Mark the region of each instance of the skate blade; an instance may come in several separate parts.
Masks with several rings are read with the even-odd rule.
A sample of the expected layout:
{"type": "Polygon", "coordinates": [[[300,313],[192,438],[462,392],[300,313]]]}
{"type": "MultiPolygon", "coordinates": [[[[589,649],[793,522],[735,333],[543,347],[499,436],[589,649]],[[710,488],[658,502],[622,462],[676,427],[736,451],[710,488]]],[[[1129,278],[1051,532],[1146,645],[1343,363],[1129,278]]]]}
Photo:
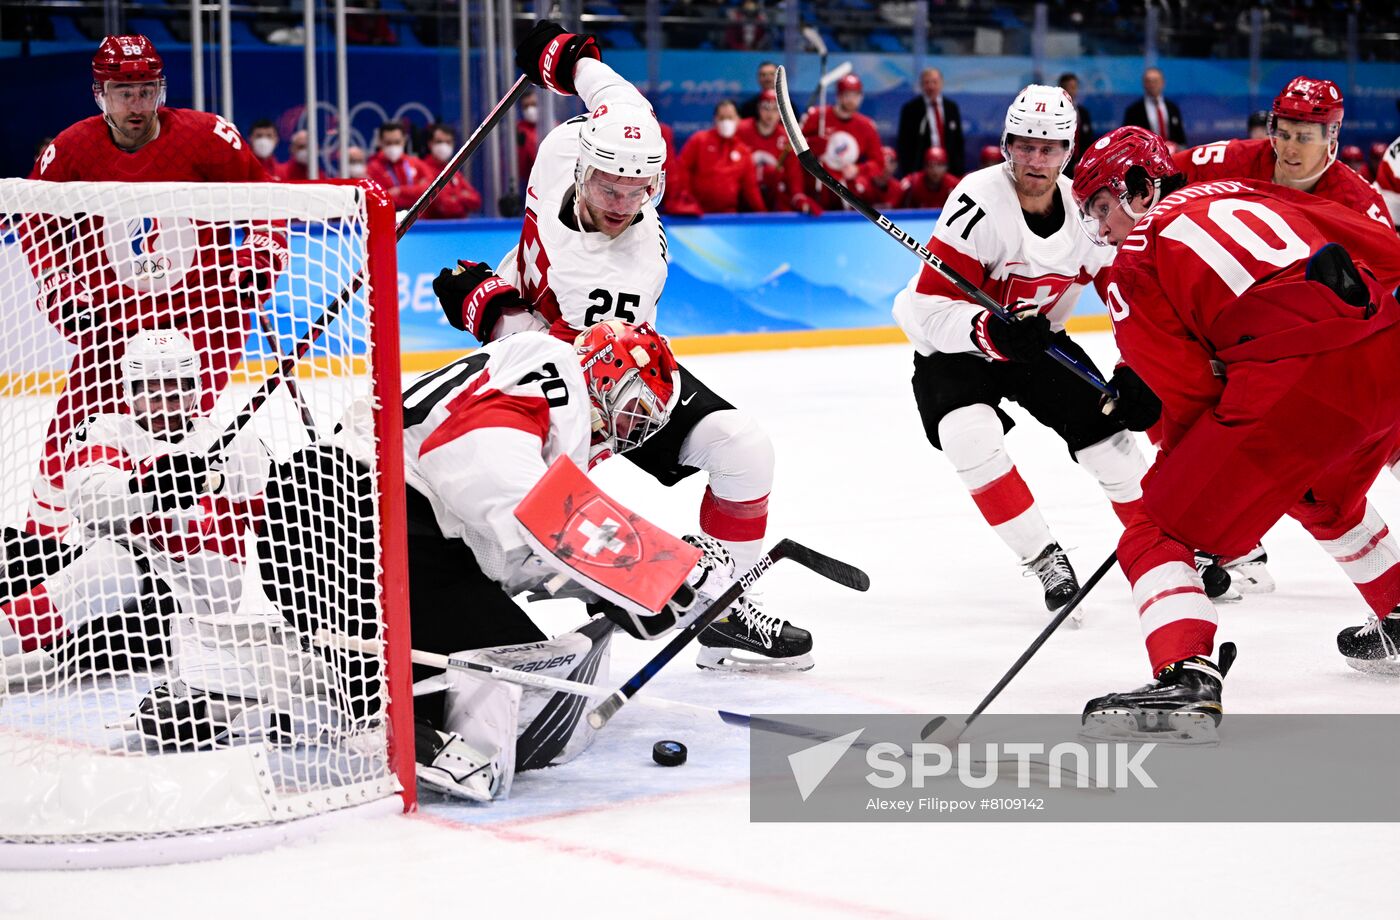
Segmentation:
{"type": "Polygon", "coordinates": [[[1066,621],[1071,628],[1078,629],[1083,626],[1088,611],[1086,606],[1081,603],[1069,616],[1066,621]]]}
{"type": "Polygon", "coordinates": [[[1243,600],[1243,594],[1232,584],[1225,592],[1218,596],[1210,599],[1212,603],[1217,605],[1237,603],[1243,600]]]}
{"type": "Polygon", "coordinates": [[[1232,566],[1226,566],[1226,570],[1231,576],[1231,587],[1244,594],[1264,594],[1273,592],[1277,585],[1263,562],[1253,562],[1232,566]]]}
{"type": "Polygon", "coordinates": [[[1080,736],[1090,740],[1151,742],[1184,745],[1219,745],[1217,720],[1210,713],[1203,711],[1180,711],[1161,713],[1139,710],[1111,709],[1092,713],[1084,717],[1080,736]]]}
{"type": "Polygon", "coordinates": [[[1392,678],[1400,677],[1400,658],[1393,657],[1380,659],[1360,659],[1345,657],[1346,664],[1355,670],[1375,677],[1392,678]]]}
{"type": "Polygon", "coordinates": [[[743,653],[735,649],[728,649],[701,647],[696,662],[697,667],[703,670],[756,673],[761,672],[777,673],[806,671],[813,668],[814,661],[810,653],[798,656],[777,659],[743,653]]]}

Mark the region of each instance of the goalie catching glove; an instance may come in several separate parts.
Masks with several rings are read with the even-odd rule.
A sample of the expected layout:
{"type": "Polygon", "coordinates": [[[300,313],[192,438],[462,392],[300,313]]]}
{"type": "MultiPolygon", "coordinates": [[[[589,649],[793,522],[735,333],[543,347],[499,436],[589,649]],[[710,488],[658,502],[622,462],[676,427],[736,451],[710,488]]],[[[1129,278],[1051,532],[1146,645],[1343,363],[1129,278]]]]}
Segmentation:
{"type": "Polygon", "coordinates": [[[433,289],[450,325],[459,330],[466,331],[485,344],[502,315],[509,310],[529,310],[529,305],[515,287],[498,276],[487,263],[459,260],[456,268],[450,269],[444,268],[433,282],[433,289]]]}
{"type": "Polygon", "coordinates": [[[534,84],[564,96],[575,95],[574,71],[579,60],[586,57],[601,61],[601,52],[594,36],[567,33],[556,23],[541,19],[517,45],[515,56],[515,65],[534,84]]]}

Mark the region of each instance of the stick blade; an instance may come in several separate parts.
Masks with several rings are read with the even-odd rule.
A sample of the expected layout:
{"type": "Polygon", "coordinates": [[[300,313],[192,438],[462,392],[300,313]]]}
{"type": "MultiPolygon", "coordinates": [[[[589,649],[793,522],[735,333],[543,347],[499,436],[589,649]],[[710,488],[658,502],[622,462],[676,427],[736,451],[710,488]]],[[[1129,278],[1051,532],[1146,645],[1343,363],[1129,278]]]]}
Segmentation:
{"type": "Polygon", "coordinates": [[[809,146],[793,108],[790,96],[787,73],[785,67],[779,66],[776,73],[775,90],[781,120],[789,142],[796,154],[800,155],[808,151],[809,146]]]}
{"type": "Polygon", "coordinates": [[[789,539],[785,539],[780,541],[771,554],[775,558],[788,558],[826,578],[849,588],[862,592],[868,590],[870,583],[868,575],[859,568],[826,555],[789,539]]]}

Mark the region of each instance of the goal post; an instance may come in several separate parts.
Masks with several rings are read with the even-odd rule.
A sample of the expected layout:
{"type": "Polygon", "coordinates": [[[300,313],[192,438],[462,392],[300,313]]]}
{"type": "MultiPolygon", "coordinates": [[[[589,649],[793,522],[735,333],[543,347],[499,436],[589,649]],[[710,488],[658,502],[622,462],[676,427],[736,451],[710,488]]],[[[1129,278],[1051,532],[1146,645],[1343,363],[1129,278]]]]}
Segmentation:
{"type": "Polygon", "coordinates": [[[178,861],[262,848],[359,813],[408,811],[415,804],[394,206],[374,183],[58,183],[0,179],[0,846],[0,868],[88,867],[178,861]],[[323,640],[327,631],[380,641],[353,655],[323,640]],[[360,439],[349,445],[341,426],[352,418],[360,439]]]}

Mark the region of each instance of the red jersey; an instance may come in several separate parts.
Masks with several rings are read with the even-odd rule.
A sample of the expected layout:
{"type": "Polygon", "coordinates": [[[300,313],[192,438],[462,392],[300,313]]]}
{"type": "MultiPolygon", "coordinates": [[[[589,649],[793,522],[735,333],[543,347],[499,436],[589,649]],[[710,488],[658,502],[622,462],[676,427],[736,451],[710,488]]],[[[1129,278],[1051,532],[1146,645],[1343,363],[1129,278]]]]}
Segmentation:
{"type": "Polygon", "coordinates": [[[377,152],[368,159],[366,166],[367,176],[381,185],[387,191],[397,210],[403,210],[411,207],[426,187],[428,170],[422,159],[404,153],[397,162],[391,163],[381,154],[377,152]]]}
{"type": "MultiPolygon", "coordinates": [[[[428,219],[455,219],[464,218],[480,209],[482,202],[481,195],[471,184],[463,171],[459,169],[445,187],[440,190],[424,214],[428,219]]],[[[447,164],[431,156],[421,161],[425,171],[421,183],[416,190],[415,200],[436,179],[447,164]]],[[[528,173],[522,179],[528,178],[528,173]]]]}
{"type": "Polygon", "coordinates": [[[907,177],[908,187],[901,205],[905,208],[943,208],[949,196],[958,183],[958,179],[946,172],[937,184],[931,183],[926,173],[921,172],[915,175],[907,177]]]}
{"type": "Polygon", "coordinates": [[[685,144],[680,155],[681,171],[684,175],[684,185],[706,213],[732,213],[741,210],[763,212],[767,209],[759,190],[750,147],[735,138],[721,138],[715,128],[695,132],[685,144]]]}
{"type": "MultiPolygon", "coordinates": [[[[1242,179],[1273,183],[1276,158],[1271,142],[1267,137],[1250,140],[1239,139],[1215,142],[1180,151],[1172,158],[1191,183],[1220,179],[1242,179]]],[[[1350,168],[1336,160],[1320,177],[1310,194],[1341,204],[1391,227],[1386,207],[1377,191],[1350,168]]]]}
{"type": "Polygon", "coordinates": [[[309,169],[307,164],[298,162],[294,159],[289,159],[288,161],[278,164],[275,178],[281,181],[309,181],[309,169]]]}
{"type": "Polygon", "coordinates": [[[740,119],[735,137],[750,148],[759,186],[769,211],[795,210],[790,200],[803,189],[803,170],[796,156],[792,155],[787,136],[780,124],[775,124],[773,130],[766,135],[762,133],[755,118],[740,119]]]}
{"type": "Polygon", "coordinates": [[[270,155],[264,158],[255,158],[263,167],[269,176],[275,179],[279,178],[280,166],[274,155],[270,155]]]}
{"type": "MultiPolygon", "coordinates": [[[[876,125],[869,117],[857,112],[845,119],[839,115],[835,105],[825,107],[825,132],[821,132],[822,120],[820,111],[815,109],[808,113],[802,124],[802,130],[813,152],[819,159],[824,157],[829,146],[843,147],[848,145],[855,150],[855,162],[861,174],[868,177],[884,172],[883,146],[876,125]]],[[[823,207],[841,207],[843,202],[813,178],[809,178],[805,189],[809,195],[816,196],[820,193],[819,202],[823,207]]],[[[833,173],[840,180],[841,175],[833,173]]]]}
{"type": "Polygon", "coordinates": [[[905,180],[892,176],[881,175],[874,177],[859,175],[850,182],[850,188],[855,195],[878,210],[882,210],[900,207],[906,195],[908,187],[905,180]]]}
{"type": "Polygon", "coordinates": [[[1201,414],[1217,404],[1224,380],[1213,372],[1212,362],[1266,361],[1330,350],[1355,342],[1383,324],[1334,298],[1318,296],[1318,285],[1303,281],[1308,257],[1329,242],[1338,242],[1389,291],[1400,281],[1400,240],[1394,233],[1377,233],[1372,220],[1334,202],[1269,183],[1226,180],[1189,186],[1166,197],[1137,224],[1119,249],[1108,278],[1105,297],[1121,355],[1163,401],[1162,446],[1169,450],[1201,414]]]}

